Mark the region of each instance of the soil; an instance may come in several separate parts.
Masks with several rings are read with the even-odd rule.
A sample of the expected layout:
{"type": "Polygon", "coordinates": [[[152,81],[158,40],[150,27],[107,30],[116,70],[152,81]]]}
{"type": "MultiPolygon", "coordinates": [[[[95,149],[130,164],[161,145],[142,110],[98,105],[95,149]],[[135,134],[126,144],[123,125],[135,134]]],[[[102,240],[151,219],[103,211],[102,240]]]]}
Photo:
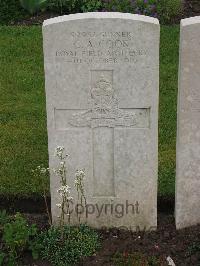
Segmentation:
{"type": "MultiPolygon", "coordinates": [[[[189,17],[198,16],[200,15],[200,0],[183,0],[183,10],[180,16],[176,17],[172,19],[171,24],[179,24],[181,19],[189,17]]],[[[40,13],[36,15],[29,17],[20,21],[14,22],[12,22],[12,25],[28,25],[26,26],[35,25],[40,25],[42,24],[44,20],[61,15],[58,13],[54,13],[47,11],[46,12],[40,13]]]]}
{"type": "MultiPolygon", "coordinates": [[[[169,265],[166,263],[166,259],[169,255],[173,260],[176,266],[196,266],[200,265],[200,251],[193,254],[189,254],[189,247],[196,243],[200,244],[200,225],[180,230],[176,230],[173,214],[168,214],[160,213],[158,219],[158,230],[153,232],[133,232],[115,229],[99,231],[102,239],[102,244],[101,249],[92,256],[84,259],[77,265],[82,266],[90,266],[95,265],[114,266],[112,259],[116,253],[128,254],[132,254],[136,252],[143,254],[147,257],[154,256],[161,258],[163,262],[160,263],[160,266],[169,265]]],[[[48,227],[48,220],[46,215],[42,214],[25,214],[28,221],[32,223],[36,223],[42,230],[48,227]]],[[[30,254],[24,254],[23,265],[38,266],[50,266],[49,262],[35,261],[32,260],[30,254]]]]}
{"type": "MultiPolygon", "coordinates": [[[[198,250],[200,247],[200,225],[180,230],[176,230],[173,214],[168,214],[160,213],[158,219],[158,230],[153,232],[133,232],[115,229],[105,230],[99,230],[101,237],[101,249],[92,256],[84,259],[77,266],[90,266],[95,265],[116,266],[113,261],[114,255],[118,253],[126,254],[133,254],[138,253],[142,254],[146,257],[155,256],[161,259],[160,266],[169,265],[166,263],[166,259],[169,255],[173,260],[176,266],[196,266],[200,265],[200,252],[196,251],[193,255],[189,253],[189,249],[194,243],[198,243],[198,250]]],[[[30,223],[36,223],[41,230],[43,230],[48,227],[48,220],[46,215],[42,214],[24,214],[27,219],[30,223]]],[[[23,265],[32,266],[50,266],[51,264],[45,261],[33,261],[29,253],[24,254],[23,265]]]]}
{"type": "Polygon", "coordinates": [[[198,0],[185,0],[184,3],[185,1],[184,8],[184,18],[196,16],[199,16],[200,14],[200,1],[198,0]]]}
{"type": "Polygon", "coordinates": [[[42,25],[43,21],[47,19],[53,18],[54,17],[59,16],[61,15],[57,13],[47,12],[43,12],[41,13],[40,13],[36,15],[30,16],[32,17],[26,17],[28,18],[18,21],[12,22],[12,25],[23,26],[40,25],[42,25]]]}
{"type": "MultiPolygon", "coordinates": [[[[46,208],[45,207],[44,200],[42,197],[34,196],[30,197],[32,198],[6,198],[2,196],[0,196],[0,211],[1,209],[5,209],[10,213],[22,212],[25,213],[34,213],[39,214],[45,212],[46,208]]],[[[159,196],[157,204],[158,204],[158,212],[161,213],[173,213],[174,211],[175,200],[174,197],[163,197],[159,196]]],[[[50,197],[47,197],[47,201],[50,210],[51,205],[51,201],[50,197]]]]}
{"type": "MultiPolygon", "coordinates": [[[[44,213],[46,209],[45,206],[44,199],[41,197],[35,196],[35,198],[34,195],[30,198],[21,198],[23,197],[18,198],[12,197],[8,197],[0,196],[0,210],[5,209],[10,213],[12,214],[17,212],[26,213],[30,213],[39,214],[44,213]]],[[[48,197],[47,200],[49,208],[50,210],[50,197],[48,197]]]]}
{"type": "MultiPolygon", "coordinates": [[[[103,241],[102,245],[102,249],[94,256],[86,259],[78,265],[114,265],[110,260],[117,251],[123,254],[129,254],[137,252],[144,254],[148,257],[151,256],[157,256],[163,258],[163,262],[166,262],[166,258],[169,256],[172,258],[176,265],[181,266],[197,266],[200,261],[200,254],[196,254],[195,256],[190,256],[187,254],[188,248],[194,242],[200,241],[200,225],[198,226],[178,231],[175,229],[175,225],[173,215],[165,215],[161,214],[163,215],[159,215],[158,224],[158,230],[155,232],[147,232],[133,233],[125,231],[112,230],[107,232],[102,232],[103,241]]],[[[168,265],[166,264],[160,264],[163,265],[168,265]]]]}

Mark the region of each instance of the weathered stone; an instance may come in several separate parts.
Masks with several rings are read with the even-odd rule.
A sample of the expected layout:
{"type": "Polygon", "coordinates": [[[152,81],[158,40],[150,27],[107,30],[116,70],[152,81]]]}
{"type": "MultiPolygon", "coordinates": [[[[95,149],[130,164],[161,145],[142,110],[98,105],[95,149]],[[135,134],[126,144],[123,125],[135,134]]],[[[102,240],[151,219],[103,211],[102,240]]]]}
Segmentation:
{"type": "MultiPolygon", "coordinates": [[[[124,226],[132,230],[141,229],[155,229],[157,222],[157,185],[158,143],[158,110],[159,64],[159,24],[157,19],[138,15],[115,13],[85,13],[59,17],[45,21],[43,27],[46,86],[49,157],[51,167],[55,167],[57,161],[53,155],[56,146],[63,146],[70,155],[69,164],[69,185],[73,187],[73,177],[76,169],[84,168],[86,172],[85,184],[89,213],[87,219],[88,224],[95,227],[101,227],[124,226]]],[[[52,214],[55,224],[60,211],[55,206],[59,199],[56,191],[59,186],[59,180],[52,175],[51,180],[52,214]]],[[[74,210],[71,216],[72,224],[78,221],[74,210]]],[[[75,198],[73,211],[76,204],[75,198]]],[[[73,196],[76,192],[72,190],[73,196]]]]}
{"type": "Polygon", "coordinates": [[[178,229],[200,223],[200,17],[195,17],[193,18],[185,19],[181,21],[180,57],[179,80],[178,126],[177,137],[177,160],[176,183],[176,226],[178,229]]]}

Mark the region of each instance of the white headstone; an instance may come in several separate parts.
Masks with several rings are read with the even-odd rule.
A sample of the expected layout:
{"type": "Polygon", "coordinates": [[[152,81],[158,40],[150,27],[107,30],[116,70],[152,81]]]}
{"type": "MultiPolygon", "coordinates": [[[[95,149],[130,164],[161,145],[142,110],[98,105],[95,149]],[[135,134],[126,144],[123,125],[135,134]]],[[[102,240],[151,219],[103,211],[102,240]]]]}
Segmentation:
{"type": "MultiPolygon", "coordinates": [[[[87,224],[99,228],[103,226],[112,227],[124,226],[132,230],[141,229],[155,229],[157,224],[157,176],[158,154],[158,105],[159,83],[159,23],[157,19],[137,15],[117,13],[86,13],[65,16],[46,20],[43,25],[45,71],[48,127],[48,139],[50,166],[55,167],[57,161],[53,155],[56,146],[63,146],[70,155],[69,164],[69,184],[73,188],[73,177],[76,169],[84,168],[86,172],[85,186],[88,205],[88,210],[87,224]]],[[[59,180],[52,175],[51,180],[52,214],[54,223],[58,220],[59,210],[55,205],[58,201],[58,196],[56,192],[59,186],[59,180]]],[[[71,217],[72,223],[76,223],[76,215],[74,210],[71,217]]]]}
{"type": "Polygon", "coordinates": [[[195,17],[193,18],[185,19],[181,21],[180,57],[179,78],[179,87],[178,120],[177,143],[177,160],[176,183],[176,228],[181,228],[194,225],[200,222],[200,17],[195,17]]]}

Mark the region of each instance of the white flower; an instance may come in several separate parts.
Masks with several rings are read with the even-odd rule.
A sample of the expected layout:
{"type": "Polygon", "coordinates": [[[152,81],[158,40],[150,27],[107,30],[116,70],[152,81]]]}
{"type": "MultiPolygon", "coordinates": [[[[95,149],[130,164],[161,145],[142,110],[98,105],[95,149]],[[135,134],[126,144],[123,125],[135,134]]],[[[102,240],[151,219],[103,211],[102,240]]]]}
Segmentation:
{"type": "Polygon", "coordinates": [[[56,151],[59,151],[57,152],[62,151],[64,150],[64,147],[62,146],[57,146],[56,151]]]}
{"type": "Polygon", "coordinates": [[[66,162],[61,161],[60,164],[61,167],[63,167],[65,163],[66,162]]]}
{"type": "Polygon", "coordinates": [[[72,198],[74,197],[69,196],[68,198],[67,196],[67,200],[69,200],[69,201],[74,199],[72,198]]]}
{"type": "Polygon", "coordinates": [[[45,174],[47,170],[43,167],[43,168],[40,169],[41,174],[45,174]]]}
{"type": "Polygon", "coordinates": [[[60,146],[56,147],[54,155],[57,157],[61,158],[64,150],[64,148],[65,147],[60,146]]]}
{"type": "Polygon", "coordinates": [[[62,205],[60,203],[55,205],[58,206],[56,207],[61,208],[62,205]]]}
{"type": "Polygon", "coordinates": [[[82,170],[77,170],[75,174],[76,177],[83,176],[85,176],[85,172],[82,170]]]}
{"type": "Polygon", "coordinates": [[[70,194],[70,190],[71,188],[67,185],[63,186],[62,186],[56,191],[61,195],[59,196],[64,196],[70,194]]]}

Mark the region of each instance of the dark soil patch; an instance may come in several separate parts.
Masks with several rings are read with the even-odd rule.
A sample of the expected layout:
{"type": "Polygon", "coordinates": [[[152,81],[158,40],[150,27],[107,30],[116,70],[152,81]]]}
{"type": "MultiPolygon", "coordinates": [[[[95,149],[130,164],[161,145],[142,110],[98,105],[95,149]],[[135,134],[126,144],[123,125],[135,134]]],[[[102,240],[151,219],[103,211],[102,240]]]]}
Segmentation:
{"type": "MultiPolygon", "coordinates": [[[[172,215],[159,215],[158,226],[158,230],[155,232],[147,232],[133,233],[125,231],[112,230],[105,232],[106,231],[101,232],[103,240],[102,243],[102,249],[95,255],[82,261],[79,265],[114,265],[111,260],[116,253],[119,252],[123,254],[131,254],[137,252],[144,254],[146,257],[153,256],[162,258],[166,263],[166,259],[169,255],[171,257],[177,266],[196,266],[200,265],[200,254],[197,253],[189,256],[188,249],[193,243],[200,243],[200,225],[193,227],[177,231],[175,227],[174,219],[172,215]]],[[[166,264],[160,264],[163,265],[168,265],[166,264]]]]}
{"type": "MultiPolygon", "coordinates": [[[[166,259],[169,255],[177,266],[196,266],[200,265],[200,252],[189,253],[189,248],[196,243],[200,244],[200,225],[181,230],[176,231],[173,215],[160,214],[158,221],[158,230],[154,232],[132,232],[115,229],[105,230],[99,230],[102,240],[102,248],[92,256],[84,259],[77,265],[82,266],[103,265],[112,266],[110,265],[117,266],[112,260],[116,253],[129,254],[133,254],[138,253],[142,254],[146,257],[154,256],[164,259],[160,266],[167,265],[166,259]]],[[[30,223],[36,223],[41,230],[42,230],[48,227],[48,221],[47,216],[40,214],[24,214],[30,223]]],[[[50,263],[42,261],[32,261],[30,253],[25,253],[23,260],[23,265],[50,266],[50,263]]]]}
{"type": "MultiPolygon", "coordinates": [[[[0,210],[6,209],[7,211],[8,212],[12,214],[13,213],[19,212],[28,213],[35,213],[39,214],[44,213],[46,209],[44,201],[45,200],[41,197],[36,196],[34,199],[34,195],[32,198],[15,198],[13,197],[7,198],[3,196],[0,196],[0,210]]],[[[49,196],[47,199],[49,210],[51,205],[51,200],[49,196]]]]}
{"type": "MultiPolygon", "coordinates": [[[[9,213],[23,212],[24,213],[38,213],[36,214],[44,213],[46,209],[44,202],[44,200],[41,196],[40,199],[38,196],[34,198],[6,198],[2,196],[0,198],[0,210],[6,209],[9,213]]],[[[175,201],[174,197],[158,197],[158,212],[160,213],[173,214],[175,201]]],[[[50,210],[51,206],[51,200],[48,196],[47,200],[49,208],[50,210]]]]}
{"type": "Polygon", "coordinates": [[[200,1],[198,0],[185,0],[184,9],[184,16],[185,18],[189,17],[198,16],[200,15],[200,1]]]}
{"type": "Polygon", "coordinates": [[[18,26],[20,25],[25,26],[38,25],[42,25],[42,24],[44,20],[59,16],[61,14],[49,12],[44,12],[27,18],[16,22],[13,22],[12,25],[18,25],[18,26]]]}

